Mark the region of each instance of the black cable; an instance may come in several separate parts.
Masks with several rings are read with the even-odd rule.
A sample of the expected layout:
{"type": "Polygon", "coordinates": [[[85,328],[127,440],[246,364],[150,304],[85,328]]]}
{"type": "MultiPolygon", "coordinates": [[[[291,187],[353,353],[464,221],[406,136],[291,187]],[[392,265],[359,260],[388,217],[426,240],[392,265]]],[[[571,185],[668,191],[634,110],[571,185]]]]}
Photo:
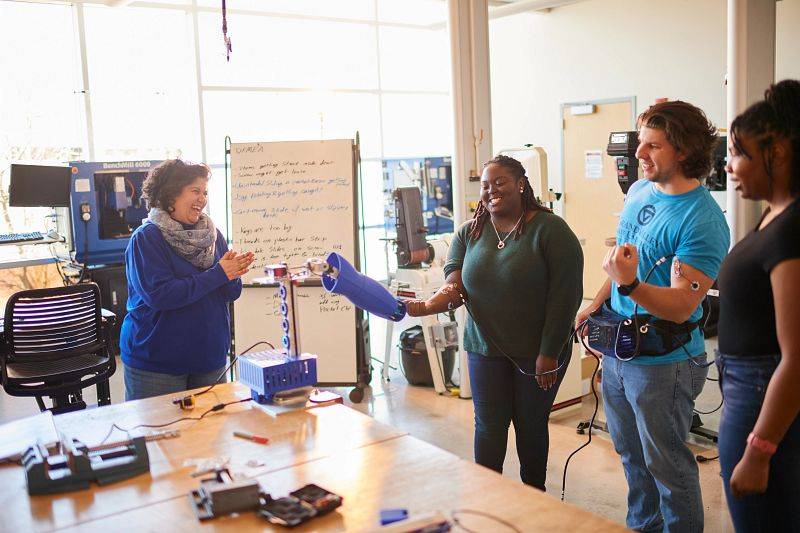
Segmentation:
{"type": "Polygon", "coordinates": [[[697,462],[703,463],[719,459],[719,455],[717,455],[712,457],[708,457],[700,455],[696,455],[696,458],[695,456],[697,462]]]}
{"type": "MultiPolygon", "coordinates": [[[[639,355],[640,340],[641,332],[638,323],[638,313],[639,303],[634,300],[633,320],[634,324],[636,339],[636,343],[633,356],[629,358],[625,359],[617,357],[619,359],[626,362],[631,360],[639,355]]],[[[657,267],[664,263],[669,259],[676,256],[674,254],[668,254],[660,258],[651,266],[642,283],[646,283],[649,278],[657,267]]],[[[706,368],[713,364],[713,358],[710,362],[703,364],[698,363],[693,359],[698,356],[692,356],[683,344],[681,347],[685,352],[692,363],[701,368],[706,368]]],[[[647,323],[644,327],[651,327],[663,332],[670,333],[662,328],[660,328],[651,323],[647,323]]],[[[707,317],[703,327],[708,323],[709,316],[707,317]]]]}
{"type": "Polygon", "coordinates": [[[79,284],[83,282],[88,271],[88,248],[89,250],[88,220],[83,220],[84,224],[84,261],[79,279],[77,280],[75,284],[79,284]]]}
{"type": "Polygon", "coordinates": [[[63,271],[60,266],[60,260],[58,255],[56,251],[54,250],[53,243],[52,243],[47,246],[51,256],[54,260],[55,267],[61,279],[64,286],[68,286],[69,283],[63,271]]]}
{"type": "Polygon", "coordinates": [[[699,411],[693,408],[693,412],[698,414],[705,415],[711,414],[721,409],[724,403],[724,398],[723,398],[720,403],[718,407],[711,411],[707,412],[699,411]]]}
{"type": "Polygon", "coordinates": [[[230,405],[251,401],[253,398],[247,398],[224,403],[219,403],[202,413],[199,417],[183,417],[161,424],[140,424],[128,429],[123,428],[114,423],[112,425],[109,431],[100,443],[100,445],[104,444],[112,434],[114,429],[117,429],[129,435],[131,431],[140,428],[152,428],[156,429],[166,427],[178,423],[182,421],[191,420],[197,421],[201,420],[211,413],[219,411],[230,405]]]}
{"type": "MultiPolygon", "coordinates": [[[[572,335],[577,335],[586,352],[595,358],[597,362],[596,366],[591,377],[591,390],[595,400],[595,407],[588,426],[588,437],[587,442],[583,444],[571,453],[566,460],[562,477],[562,487],[561,500],[565,500],[565,494],[566,480],[569,463],[573,456],[591,443],[594,423],[599,407],[599,398],[596,391],[595,384],[595,378],[600,366],[600,358],[586,343],[582,334],[580,333],[587,323],[588,319],[576,327],[572,335]]],[[[624,361],[629,361],[638,355],[640,336],[637,313],[638,309],[638,303],[635,303],[633,316],[636,339],[636,347],[634,351],[634,356],[628,359],[623,359],[617,358],[624,361]]],[[[645,283],[656,267],[665,262],[670,256],[663,256],[649,270],[644,279],[643,283],[645,283]]],[[[704,368],[710,366],[711,363],[703,365],[696,362],[683,344],[682,347],[689,357],[689,360],[696,365],[704,368]]],[[[719,457],[705,458],[698,455],[696,458],[700,463],[718,458],[719,457]]],[[[701,414],[710,414],[718,410],[722,407],[722,403],[715,410],[707,413],[701,412],[694,410],[694,412],[701,414]]]]}
{"type": "MultiPolygon", "coordinates": [[[[639,304],[634,300],[633,320],[634,326],[634,330],[636,342],[633,355],[629,358],[625,359],[617,357],[619,359],[626,362],[633,359],[639,355],[641,337],[641,333],[638,322],[638,310],[639,304]]],[[[674,254],[670,254],[661,257],[653,264],[643,279],[642,283],[647,283],[647,281],[657,267],[664,263],[669,258],[674,256],[674,254]]],[[[616,355],[616,342],[615,344],[615,357],[616,355]]]]}
{"type": "MultiPolygon", "coordinates": [[[[570,461],[576,454],[591,443],[592,439],[592,431],[594,423],[599,407],[599,398],[596,391],[595,384],[596,375],[600,367],[601,362],[599,357],[592,349],[587,346],[583,336],[578,333],[578,337],[587,352],[596,359],[597,364],[590,379],[590,387],[595,400],[595,405],[593,413],[588,426],[588,438],[586,442],[572,452],[568,457],[565,463],[562,476],[561,502],[565,500],[565,492],[567,472],[570,461]]],[[[581,331],[588,319],[576,328],[576,333],[581,331]]]]}
{"type": "MultiPolygon", "coordinates": [[[[200,420],[210,413],[218,411],[231,404],[249,401],[253,398],[247,398],[247,399],[224,403],[217,404],[210,409],[200,415],[200,417],[183,417],[164,424],[155,425],[145,424],[141,424],[127,430],[113,423],[109,431],[100,444],[105,443],[112,433],[115,428],[126,433],[138,428],[144,427],[153,428],[158,428],[168,426],[186,420],[200,420]]],[[[253,348],[261,344],[265,344],[275,349],[273,344],[267,341],[258,341],[233,358],[231,362],[221,373],[213,384],[202,391],[190,396],[197,396],[205,394],[209,392],[217,385],[227,372],[238,359],[238,357],[248,352],[253,348]]]]}
{"type": "MultiPolygon", "coordinates": [[[[467,300],[462,300],[468,313],[472,319],[481,336],[488,340],[502,355],[509,359],[521,374],[532,377],[539,377],[560,372],[569,362],[571,358],[571,352],[555,369],[542,372],[534,372],[532,373],[524,371],[514,359],[503,351],[494,339],[494,338],[486,334],[482,329],[475,318],[470,305],[467,300]]],[[[556,361],[565,348],[573,339],[576,331],[572,331],[559,351],[556,361]]]]}
{"type": "Polygon", "coordinates": [[[501,518],[486,512],[479,511],[468,509],[457,509],[450,512],[455,525],[469,533],[474,533],[474,531],[464,526],[458,518],[457,514],[469,514],[484,517],[504,526],[517,533],[522,533],[522,531],[509,522],[501,518]]]}
{"type": "Polygon", "coordinates": [[[220,374],[213,384],[204,390],[200,392],[193,395],[193,396],[197,396],[205,394],[210,391],[218,384],[235,363],[238,359],[239,356],[243,355],[248,352],[253,348],[261,344],[265,344],[269,346],[274,350],[275,348],[273,344],[267,341],[258,341],[233,358],[229,364],[220,374]]]}
{"type": "MultiPolygon", "coordinates": [[[[690,362],[691,362],[696,366],[700,368],[707,368],[711,366],[715,362],[712,358],[709,362],[702,364],[695,361],[695,358],[700,357],[700,355],[696,356],[692,356],[691,354],[683,343],[680,347],[681,347],[687,355],[690,362]]],[[[668,331],[652,324],[648,324],[648,326],[660,331],[667,333],[669,333],[668,331]]],[[[712,381],[718,381],[715,379],[706,377],[706,379],[712,381]]]]}

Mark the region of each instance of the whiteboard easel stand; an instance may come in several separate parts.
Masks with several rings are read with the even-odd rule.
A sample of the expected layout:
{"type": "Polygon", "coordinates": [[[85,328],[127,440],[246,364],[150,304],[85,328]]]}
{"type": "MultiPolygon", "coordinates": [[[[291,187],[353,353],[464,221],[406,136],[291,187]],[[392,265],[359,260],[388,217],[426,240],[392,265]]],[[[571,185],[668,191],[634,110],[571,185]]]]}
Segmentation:
{"type": "MultiPolygon", "coordinates": [[[[230,190],[232,242],[244,252],[258,248],[260,242],[269,243],[259,252],[264,256],[256,258],[265,264],[319,255],[328,251],[307,243],[317,241],[326,243],[322,247],[341,252],[353,258],[353,264],[360,264],[358,212],[358,198],[356,165],[360,163],[360,144],[351,139],[328,140],[231,143],[231,185],[230,190]],[[325,179],[348,178],[350,187],[327,187],[316,197],[295,185],[283,166],[293,160],[315,161],[326,160],[331,166],[312,170],[312,176],[325,179]],[[295,235],[315,237],[311,241],[302,239],[281,240],[282,249],[276,257],[269,251],[275,242],[262,226],[263,213],[269,213],[271,232],[281,231],[278,226],[288,227],[295,235]],[[305,213],[330,212],[322,223],[297,215],[299,206],[305,213]],[[270,194],[276,186],[297,191],[293,196],[270,194]],[[268,176],[275,166],[283,172],[263,180],[258,176],[268,176]],[[240,186],[242,182],[256,193],[245,195],[240,186]],[[341,206],[346,209],[330,211],[328,205],[341,206]]],[[[371,370],[364,346],[366,334],[361,311],[353,309],[324,310],[316,305],[317,298],[322,298],[323,288],[297,285],[295,297],[302,292],[305,299],[303,305],[292,311],[305,315],[297,322],[312,326],[296,332],[298,350],[326,356],[326,347],[331,346],[327,369],[322,372],[324,364],[318,366],[319,386],[357,386],[350,394],[351,401],[360,401],[371,377],[371,370]],[[321,313],[332,313],[329,317],[319,317],[321,313]]],[[[262,338],[266,330],[261,320],[274,321],[269,299],[274,290],[259,294],[251,294],[255,288],[246,287],[245,292],[237,305],[239,311],[236,315],[237,344],[244,345],[244,337],[262,338]]],[[[250,275],[243,279],[246,286],[252,282],[250,275]]]]}
{"type": "MultiPolygon", "coordinates": [[[[355,403],[360,403],[364,395],[364,389],[370,386],[372,376],[371,361],[371,354],[367,348],[369,331],[368,322],[368,312],[365,318],[365,312],[356,307],[356,334],[357,380],[355,388],[350,391],[349,398],[355,403]]],[[[363,227],[363,209],[359,209],[363,201],[361,190],[360,132],[356,130],[353,148],[353,165],[357,182],[354,188],[354,201],[358,222],[354,228],[354,240],[356,244],[354,248],[356,264],[360,266],[362,273],[366,268],[366,254],[364,249],[362,265],[362,252],[361,247],[366,245],[359,240],[360,227],[363,227]]]]}

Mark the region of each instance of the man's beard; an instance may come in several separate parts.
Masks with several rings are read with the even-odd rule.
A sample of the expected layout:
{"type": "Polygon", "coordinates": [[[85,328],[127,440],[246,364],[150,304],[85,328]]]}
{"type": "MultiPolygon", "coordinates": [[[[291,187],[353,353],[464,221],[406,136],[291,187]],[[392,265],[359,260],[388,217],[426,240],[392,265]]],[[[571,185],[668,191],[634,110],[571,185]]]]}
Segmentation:
{"type": "Polygon", "coordinates": [[[678,166],[665,170],[658,170],[657,172],[646,178],[648,181],[659,184],[663,184],[667,183],[676,175],[678,171],[678,166]]]}

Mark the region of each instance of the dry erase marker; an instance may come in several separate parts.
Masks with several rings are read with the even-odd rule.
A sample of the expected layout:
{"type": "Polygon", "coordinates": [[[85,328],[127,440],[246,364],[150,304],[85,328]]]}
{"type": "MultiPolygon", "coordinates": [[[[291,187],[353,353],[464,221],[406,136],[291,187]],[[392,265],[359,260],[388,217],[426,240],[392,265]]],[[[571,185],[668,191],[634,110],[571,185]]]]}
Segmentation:
{"type": "Polygon", "coordinates": [[[261,444],[267,444],[269,441],[269,439],[265,437],[238,431],[234,431],[233,433],[235,437],[237,437],[255,442],[261,444]]]}

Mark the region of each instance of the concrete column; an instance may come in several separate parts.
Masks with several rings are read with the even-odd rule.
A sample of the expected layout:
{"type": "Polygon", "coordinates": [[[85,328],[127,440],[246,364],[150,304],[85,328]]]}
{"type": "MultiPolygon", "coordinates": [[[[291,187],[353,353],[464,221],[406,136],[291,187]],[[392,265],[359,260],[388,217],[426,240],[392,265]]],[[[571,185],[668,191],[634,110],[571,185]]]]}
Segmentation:
{"type": "MultiPolygon", "coordinates": [[[[751,104],[763,98],[764,91],[774,81],[775,69],[776,1],[772,0],[727,0],[727,122],[729,127],[733,119],[751,104]]],[[[762,211],[762,203],[741,199],[735,190],[729,185],[727,191],[727,218],[731,233],[731,246],[742,239],[757,223],[762,211]]],[[[730,135],[727,143],[731,144],[730,135]]]]}
{"type": "Polygon", "coordinates": [[[472,213],[468,207],[469,202],[479,200],[479,183],[475,178],[480,176],[482,162],[492,157],[488,32],[488,0],[448,0],[448,27],[451,47],[453,115],[455,138],[452,163],[453,177],[454,215],[456,227],[471,217],[472,213]]]}

